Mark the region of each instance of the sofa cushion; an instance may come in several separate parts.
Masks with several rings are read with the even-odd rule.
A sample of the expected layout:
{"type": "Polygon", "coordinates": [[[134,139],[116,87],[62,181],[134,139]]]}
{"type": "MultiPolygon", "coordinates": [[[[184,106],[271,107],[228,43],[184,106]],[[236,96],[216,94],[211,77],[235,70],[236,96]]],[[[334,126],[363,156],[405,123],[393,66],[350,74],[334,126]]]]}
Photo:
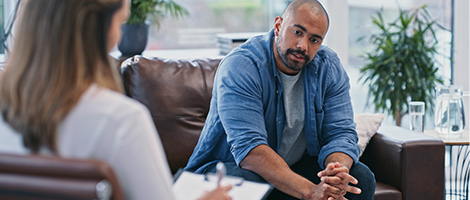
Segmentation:
{"type": "Polygon", "coordinates": [[[377,182],[376,185],[376,191],[374,196],[374,200],[401,200],[402,198],[402,193],[396,188],[389,185],[384,184],[380,182],[377,182]]]}
{"type": "Polygon", "coordinates": [[[354,120],[356,123],[356,129],[358,136],[358,145],[360,148],[360,155],[361,157],[367,145],[372,137],[373,137],[380,126],[385,116],[384,114],[380,113],[363,113],[361,114],[357,114],[354,116],[354,120]]]}
{"type": "Polygon", "coordinates": [[[127,59],[122,65],[122,75],[124,85],[124,89],[127,95],[143,103],[149,109],[162,141],[170,167],[173,173],[185,166],[197,142],[209,110],[213,81],[220,59],[207,59],[179,60],[159,58],[146,58],[138,56],[127,59]]]}

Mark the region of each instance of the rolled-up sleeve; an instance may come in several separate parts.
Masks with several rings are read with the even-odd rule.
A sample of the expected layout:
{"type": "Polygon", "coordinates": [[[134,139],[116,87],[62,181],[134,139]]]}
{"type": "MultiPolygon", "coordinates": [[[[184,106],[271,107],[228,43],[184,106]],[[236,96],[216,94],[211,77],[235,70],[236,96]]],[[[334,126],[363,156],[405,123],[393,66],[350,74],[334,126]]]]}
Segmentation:
{"type": "Polygon", "coordinates": [[[225,58],[220,65],[215,80],[218,84],[215,84],[217,96],[217,109],[223,126],[227,135],[227,141],[230,147],[230,150],[237,164],[238,165],[252,149],[261,144],[267,144],[267,135],[264,120],[262,99],[262,88],[260,72],[253,60],[247,57],[240,55],[233,55],[225,58]]]}
{"type": "Polygon", "coordinates": [[[355,128],[354,115],[349,92],[350,88],[349,79],[346,72],[342,66],[338,57],[335,55],[326,60],[326,67],[329,69],[326,81],[326,89],[324,99],[323,110],[324,116],[321,131],[322,129],[321,138],[321,148],[318,159],[319,164],[323,169],[325,166],[325,161],[328,155],[337,152],[345,153],[351,157],[356,164],[359,156],[359,148],[357,144],[358,137],[355,128]]]}

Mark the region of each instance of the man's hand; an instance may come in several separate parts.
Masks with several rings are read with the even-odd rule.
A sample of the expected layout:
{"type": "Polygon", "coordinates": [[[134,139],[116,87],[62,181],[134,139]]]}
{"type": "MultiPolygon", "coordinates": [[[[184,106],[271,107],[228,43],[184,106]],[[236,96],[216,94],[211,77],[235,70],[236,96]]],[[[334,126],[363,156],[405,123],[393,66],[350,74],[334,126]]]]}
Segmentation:
{"type": "Polygon", "coordinates": [[[321,179],[321,181],[326,183],[336,188],[340,191],[340,198],[336,198],[338,197],[332,195],[331,197],[334,199],[344,199],[343,196],[348,192],[356,194],[360,194],[361,190],[358,188],[350,186],[349,183],[356,184],[358,183],[357,179],[356,179],[352,176],[349,173],[349,168],[343,165],[338,162],[333,162],[335,163],[329,163],[326,168],[322,171],[318,173],[318,175],[321,179]]]}
{"type": "Polygon", "coordinates": [[[336,187],[330,185],[323,181],[322,180],[319,184],[314,187],[312,191],[311,196],[307,197],[303,197],[302,199],[315,200],[328,200],[341,199],[342,197],[340,189],[336,187]]]}

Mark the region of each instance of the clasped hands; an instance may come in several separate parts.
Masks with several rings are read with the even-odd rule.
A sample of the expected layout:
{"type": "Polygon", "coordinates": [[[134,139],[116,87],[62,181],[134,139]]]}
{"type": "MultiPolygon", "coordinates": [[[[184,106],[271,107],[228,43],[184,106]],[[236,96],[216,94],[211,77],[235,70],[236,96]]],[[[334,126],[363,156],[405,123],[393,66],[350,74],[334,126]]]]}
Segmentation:
{"type": "Polygon", "coordinates": [[[349,169],[343,165],[337,162],[333,163],[329,163],[324,170],[318,173],[318,177],[320,177],[321,182],[316,186],[313,195],[314,199],[339,200],[345,200],[344,195],[348,192],[356,194],[360,194],[361,190],[356,187],[350,186],[349,183],[356,184],[359,182],[354,177],[349,174],[349,169]]]}

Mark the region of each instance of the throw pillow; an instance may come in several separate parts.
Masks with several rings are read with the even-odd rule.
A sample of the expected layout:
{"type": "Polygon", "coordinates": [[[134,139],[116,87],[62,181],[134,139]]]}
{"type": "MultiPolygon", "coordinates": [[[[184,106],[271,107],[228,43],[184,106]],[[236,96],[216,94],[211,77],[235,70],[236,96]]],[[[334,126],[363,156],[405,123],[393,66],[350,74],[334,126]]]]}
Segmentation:
{"type": "Polygon", "coordinates": [[[360,155],[361,157],[366,147],[370,140],[374,135],[380,126],[385,116],[385,114],[379,113],[363,113],[361,114],[357,114],[354,116],[354,120],[356,123],[356,129],[358,136],[358,144],[360,148],[360,155]]]}

